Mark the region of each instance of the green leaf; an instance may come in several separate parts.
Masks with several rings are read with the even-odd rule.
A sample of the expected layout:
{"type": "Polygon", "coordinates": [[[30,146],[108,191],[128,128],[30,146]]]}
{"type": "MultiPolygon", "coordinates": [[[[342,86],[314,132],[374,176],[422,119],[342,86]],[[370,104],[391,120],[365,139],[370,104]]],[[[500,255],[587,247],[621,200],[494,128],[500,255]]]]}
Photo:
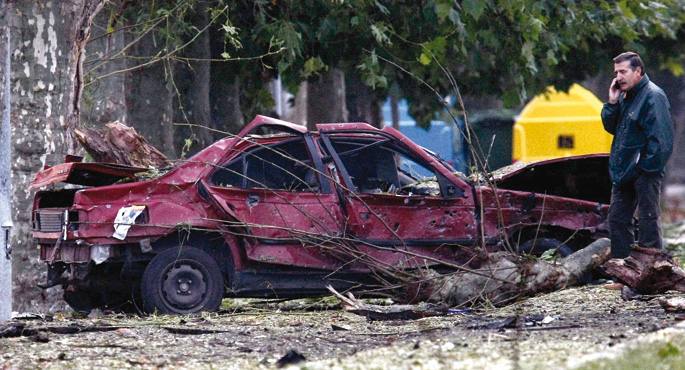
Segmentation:
{"type": "Polygon", "coordinates": [[[487,5],[486,1],[482,0],[464,0],[462,3],[462,7],[464,11],[476,20],[480,18],[484,11],[487,5]]]}
{"type": "Polygon", "coordinates": [[[628,4],[627,0],[621,0],[617,4],[624,16],[630,20],[633,20],[637,18],[628,4]]]}
{"type": "Polygon", "coordinates": [[[423,48],[423,52],[422,55],[428,56],[428,62],[424,64],[425,58],[422,62],[423,57],[420,57],[419,61],[424,65],[430,64],[431,59],[435,58],[440,61],[444,60],[446,50],[447,42],[446,37],[439,36],[429,42],[422,44],[423,48]]]}
{"type": "Polygon", "coordinates": [[[383,5],[380,1],[375,1],[375,3],[374,3],[376,7],[382,14],[386,15],[386,16],[390,14],[390,13],[387,7],[383,5]]]}
{"type": "Polygon", "coordinates": [[[537,66],[534,55],[533,51],[534,45],[532,42],[525,42],[521,50],[522,54],[526,61],[526,66],[531,73],[537,73],[537,66]]]}
{"type": "Polygon", "coordinates": [[[465,32],[464,25],[461,19],[459,12],[454,9],[450,9],[449,16],[450,21],[456,26],[460,34],[462,34],[465,32]]]}
{"type": "Polygon", "coordinates": [[[546,61],[549,66],[554,66],[558,64],[559,63],[555,55],[555,54],[554,50],[551,49],[547,51],[546,56],[546,61]]]}
{"type": "Polygon", "coordinates": [[[421,64],[425,66],[430,65],[432,60],[431,57],[424,53],[421,53],[418,60],[421,64]]]}
{"type": "Polygon", "coordinates": [[[365,56],[360,64],[355,67],[360,71],[362,79],[365,84],[373,89],[387,87],[388,83],[387,77],[383,76],[378,60],[375,49],[370,54],[365,56]]]}
{"type": "Polygon", "coordinates": [[[675,58],[670,58],[665,61],[664,66],[667,70],[668,69],[674,76],[679,77],[685,74],[685,70],[682,63],[677,59],[675,58]]]}
{"type": "Polygon", "coordinates": [[[381,45],[391,46],[392,42],[387,34],[389,29],[384,23],[380,23],[370,25],[372,35],[377,42],[381,45]]]}
{"type": "Polygon", "coordinates": [[[438,18],[440,22],[443,22],[450,14],[451,9],[452,11],[452,6],[450,2],[438,2],[435,6],[435,11],[438,18]]]}
{"type": "Polygon", "coordinates": [[[328,70],[328,66],[323,62],[321,58],[317,56],[318,57],[313,57],[306,60],[303,67],[302,75],[304,78],[308,78],[320,74],[320,73],[328,70]]]}

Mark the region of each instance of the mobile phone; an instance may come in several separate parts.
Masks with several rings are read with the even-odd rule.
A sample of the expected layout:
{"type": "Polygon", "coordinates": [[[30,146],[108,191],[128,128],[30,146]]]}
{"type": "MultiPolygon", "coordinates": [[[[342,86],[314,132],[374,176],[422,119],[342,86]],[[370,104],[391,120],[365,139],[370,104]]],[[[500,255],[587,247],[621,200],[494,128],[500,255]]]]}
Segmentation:
{"type": "Polygon", "coordinates": [[[612,86],[612,90],[613,89],[619,90],[620,89],[620,85],[617,80],[612,86]]]}

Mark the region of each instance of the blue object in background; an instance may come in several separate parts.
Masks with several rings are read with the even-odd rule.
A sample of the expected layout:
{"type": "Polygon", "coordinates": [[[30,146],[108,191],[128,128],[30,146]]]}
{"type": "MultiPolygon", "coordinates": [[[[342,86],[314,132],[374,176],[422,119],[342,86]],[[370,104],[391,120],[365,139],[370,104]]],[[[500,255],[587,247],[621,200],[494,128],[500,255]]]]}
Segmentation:
{"type": "MultiPolygon", "coordinates": [[[[427,130],[416,125],[416,121],[408,114],[407,100],[403,99],[398,102],[399,118],[399,131],[417,144],[435,153],[441,158],[448,162],[458,171],[465,173],[468,168],[467,153],[468,153],[463,136],[459,130],[463,130],[464,125],[462,121],[458,120],[459,131],[453,125],[439,120],[432,120],[429,129],[427,130]]],[[[389,98],[382,106],[383,121],[385,126],[392,126],[392,116],[389,98]]]]}

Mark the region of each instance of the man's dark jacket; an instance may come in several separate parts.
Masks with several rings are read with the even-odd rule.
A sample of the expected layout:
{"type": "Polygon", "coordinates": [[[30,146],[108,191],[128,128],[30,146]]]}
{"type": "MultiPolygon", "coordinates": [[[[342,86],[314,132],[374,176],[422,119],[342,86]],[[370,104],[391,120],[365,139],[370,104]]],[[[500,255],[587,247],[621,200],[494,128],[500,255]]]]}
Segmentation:
{"type": "Polygon", "coordinates": [[[614,135],[611,148],[609,167],[611,178],[614,185],[621,186],[630,183],[642,173],[651,174],[663,174],[667,162],[672,152],[673,126],[668,99],[662,89],[650,81],[645,74],[640,81],[630,90],[621,96],[616,104],[604,103],[601,115],[605,130],[614,135]]]}

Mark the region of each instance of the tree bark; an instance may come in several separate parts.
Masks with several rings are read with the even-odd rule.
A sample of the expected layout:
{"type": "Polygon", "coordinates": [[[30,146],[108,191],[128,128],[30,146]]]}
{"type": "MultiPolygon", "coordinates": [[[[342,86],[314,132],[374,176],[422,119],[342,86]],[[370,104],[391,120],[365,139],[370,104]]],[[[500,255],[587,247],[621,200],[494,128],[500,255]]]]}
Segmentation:
{"type": "Polygon", "coordinates": [[[28,185],[35,173],[45,165],[60,162],[64,156],[76,148],[69,131],[79,125],[80,103],[83,87],[83,62],[85,57],[84,48],[90,34],[90,28],[93,18],[102,7],[102,0],[78,0],[62,1],[46,0],[42,1],[15,1],[11,13],[2,15],[14,36],[11,43],[12,55],[12,142],[14,155],[12,165],[13,188],[14,256],[13,260],[15,309],[20,311],[41,308],[54,300],[59,293],[50,291],[44,292],[36,288],[36,283],[45,281],[45,266],[38,261],[38,254],[33,246],[30,235],[30,214],[32,195],[28,190],[28,185]]]}
{"type": "Polygon", "coordinates": [[[317,123],[323,123],[346,122],[348,117],[345,101],[345,77],[343,71],[333,68],[318,78],[307,82],[307,125],[310,130],[314,130],[317,123]]]}
{"type": "Polygon", "coordinates": [[[401,129],[400,128],[400,121],[399,104],[399,100],[397,96],[395,95],[391,95],[390,98],[391,115],[392,127],[397,130],[401,129]]]}
{"type": "MultiPolygon", "coordinates": [[[[117,121],[126,124],[127,119],[125,81],[125,73],[115,73],[125,69],[127,65],[125,59],[116,54],[126,46],[126,34],[121,28],[124,22],[115,22],[111,24],[110,12],[101,11],[95,19],[92,32],[93,36],[86,46],[87,60],[85,64],[86,82],[83,94],[81,114],[81,122],[91,126],[101,126],[107,123],[117,121]],[[109,74],[113,74],[100,80],[97,76],[104,76],[109,74]],[[110,27],[115,28],[114,32],[107,33],[110,27]]],[[[116,7],[112,7],[111,11],[120,12],[116,7]]]]}
{"type": "MultiPolygon", "coordinates": [[[[210,62],[211,54],[209,30],[208,29],[198,35],[194,42],[187,47],[187,56],[196,59],[189,64],[189,69],[186,81],[188,85],[186,93],[186,110],[190,123],[195,126],[189,128],[197,142],[193,146],[194,150],[199,150],[213,143],[214,139],[210,100],[210,62]]],[[[199,1],[196,6],[195,11],[190,20],[197,30],[203,30],[210,21],[206,1],[199,1]]],[[[196,37],[195,32],[189,37],[196,37]]]]}
{"type": "Polygon", "coordinates": [[[380,102],[378,98],[371,88],[365,85],[357,75],[346,75],[345,87],[346,97],[346,107],[348,111],[348,120],[352,122],[365,122],[370,124],[375,127],[381,128],[382,124],[382,120],[380,112],[380,102]]]}
{"type": "Polygon", "coordinates": [[[594,270],[609,259],[610,249],[610,239],[603,238],[595,241],[581,250],[555,263],[551,263],[541,260],[532,260],[507,252],[489,253],[486,261],[477,269],[477,273],[469,272],[458,272],[453,274],[430,276],[414,286],[409,287],[406,296],[417,301],[426,301],[431,303],[446,304],[451,307],[490,304],[497,306],[507,305],[522,297],[531,296],[540,293],[554,291],[583,283],[594,270]]]}
{"type": "MultiPolygon", "coordinates": [[[[237,62],[212,62],[210,68],[211,68],[210,89],[209,93],[211,108],[211,116],[217,130],[229,133],[237,133],[244,124],[244,119],[240,104],[240,90],[241,86],[238,74],[238,67],[237,62]]],[[[220,59],[223,51],[223,43],[225,35],[222,30],[216,30],[212,27],[209,32],[213,59],[220,59]]],[[[219,134],[214,137],[224,136],[224,134],[219,134]]]]}
{"type": "Polygon", "coordinates": [[[284,120],[305,126],[307,125],[307,105],[308,82],[304,81],[299,86],[297,91],[295,95],[292,99],[292,105],[288,105],[284,110],[284,115],[282,118],[284,120]]]}
{"type": "MultiPolygon", "coordinates": [[[[174,68],[170,63],[158,62],[137,70],[127,72],[125,80],[125,95],[127,111],[127,124],[133,127],[153,145],[161,150],[168,158],[175,158],[177,154],[174,138],[175,126],[173,126],[174,112],[174,91],[172,83],[174,68]]],[[[131,54],[140,57],[148,57],[156,54],[161,47],[156,41],[152,31],[131,47],[131,54]]],[[[133,41],[133,37],[128,37],[128,42],[133,41]]]]}

